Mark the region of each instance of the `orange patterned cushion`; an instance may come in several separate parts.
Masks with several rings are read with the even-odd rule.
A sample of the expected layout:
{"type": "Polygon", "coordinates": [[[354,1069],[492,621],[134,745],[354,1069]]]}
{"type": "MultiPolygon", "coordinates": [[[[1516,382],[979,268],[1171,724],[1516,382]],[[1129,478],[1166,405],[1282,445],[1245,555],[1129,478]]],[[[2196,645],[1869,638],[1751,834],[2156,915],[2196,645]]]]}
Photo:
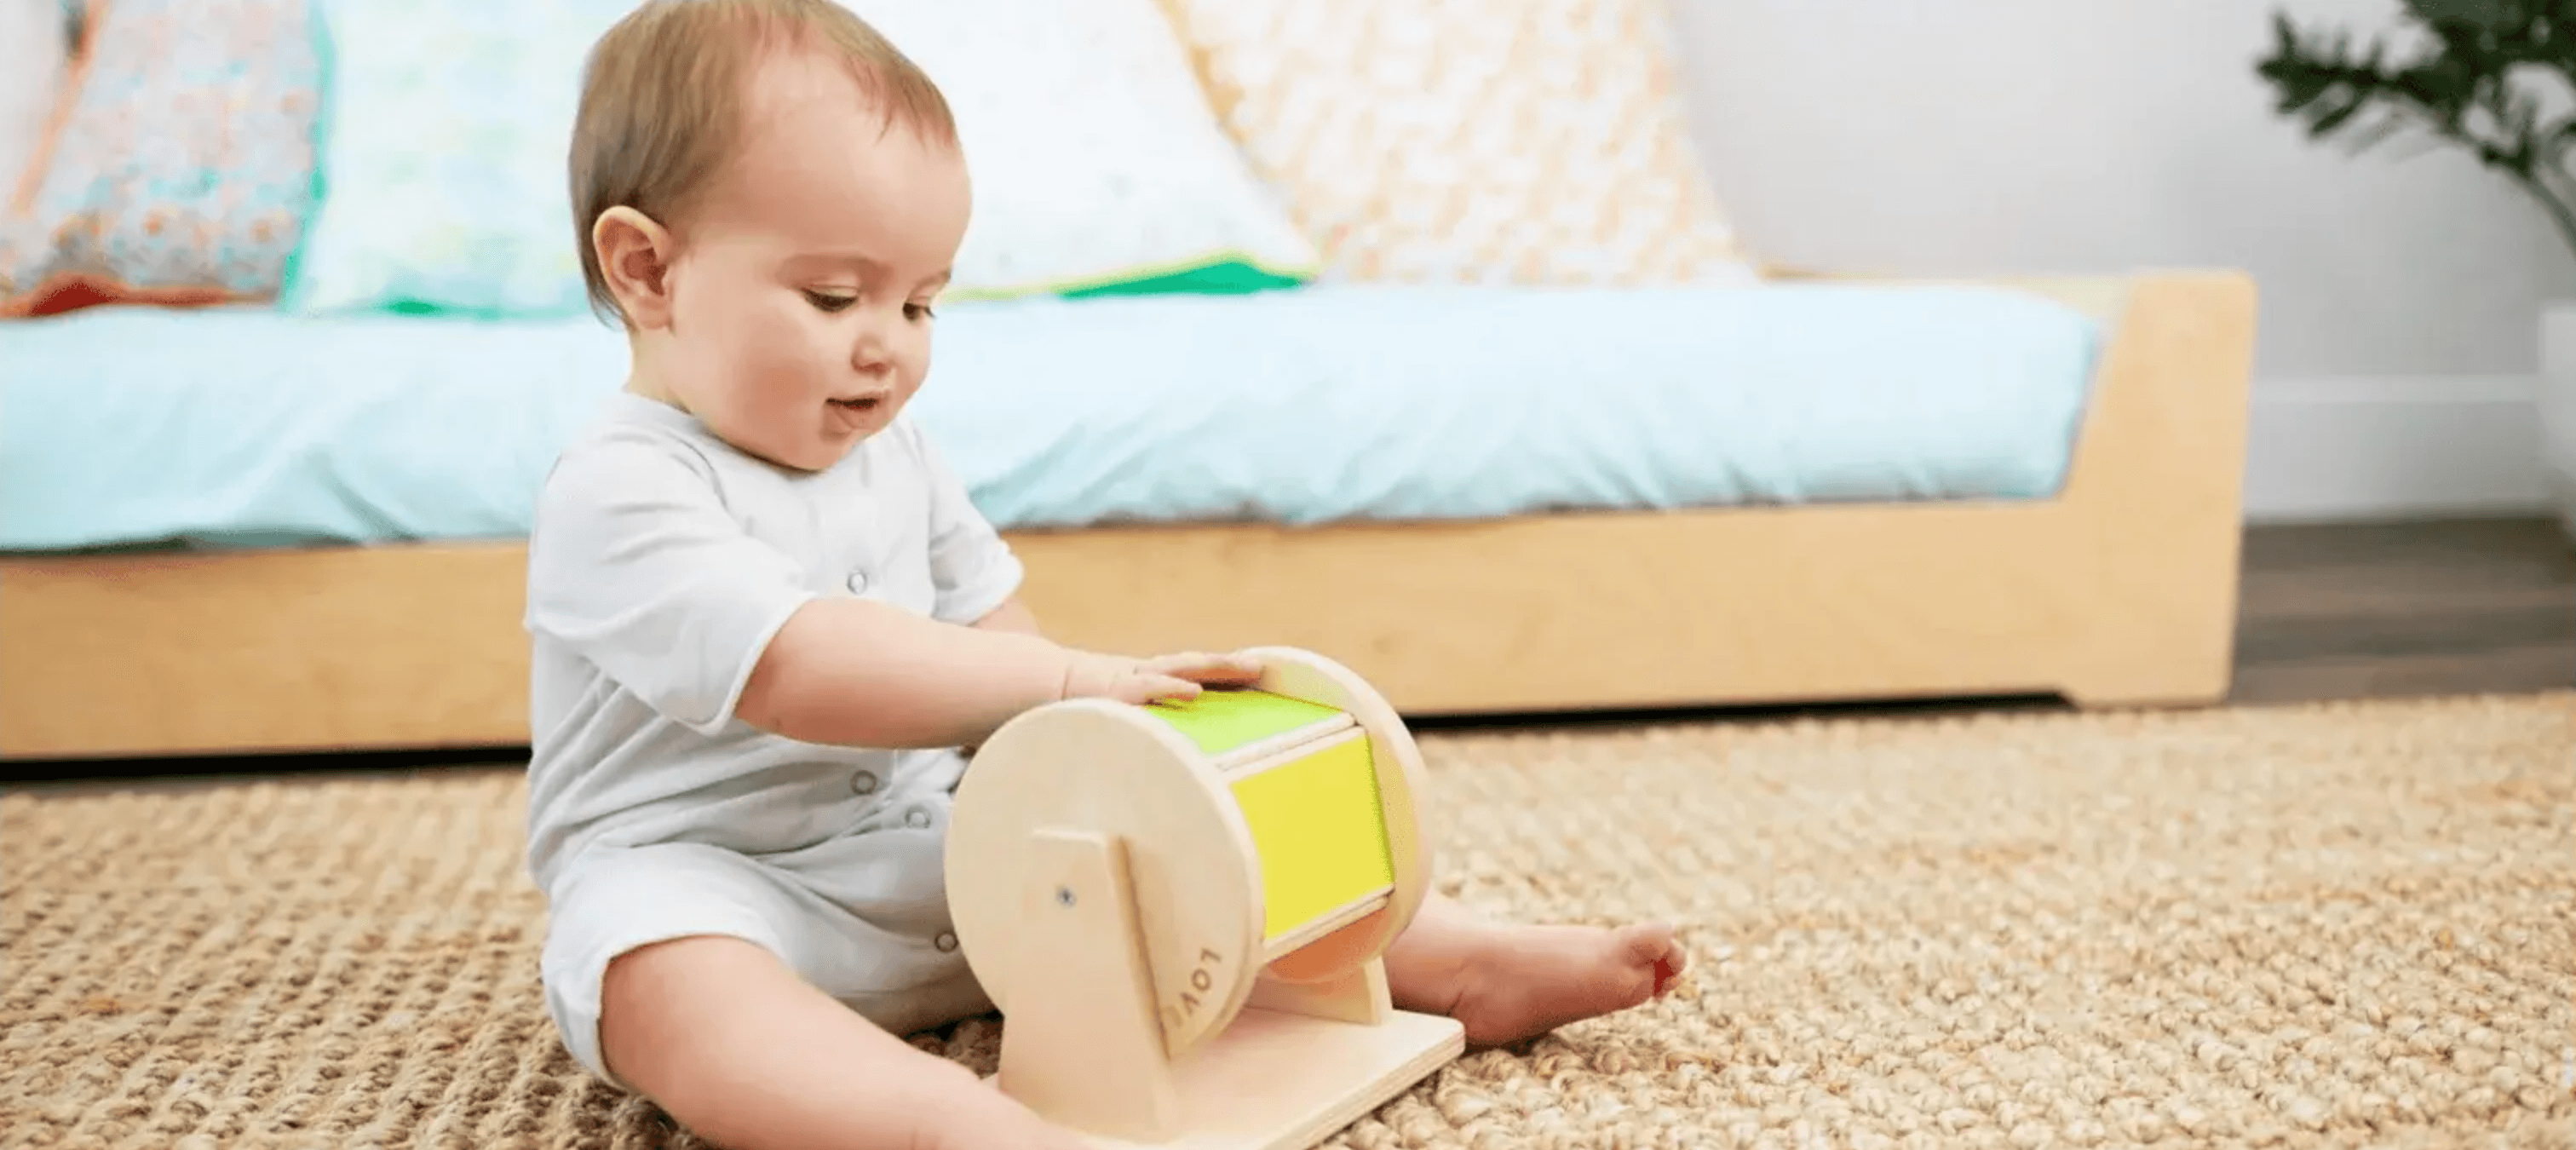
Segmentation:
{"type": "Polygon", "coordinates": [[[272,299],[298,241],[313,192],[313,132],[320,102],[321,64],[308,0],[115,0],[91,8],[94,24],[49,151],[0,212],[0,316],[53,313],[98,303],[202,304],[272,299]]]}
{"type": "Polygon", "coordinates": [[[1227,126],[1327,256],[1327,277],[1356,280],[1618,284],[1748,280],[1753,270],[1693,156],[1675,83],[1662,0],[1164,0],[1227,126]]]}

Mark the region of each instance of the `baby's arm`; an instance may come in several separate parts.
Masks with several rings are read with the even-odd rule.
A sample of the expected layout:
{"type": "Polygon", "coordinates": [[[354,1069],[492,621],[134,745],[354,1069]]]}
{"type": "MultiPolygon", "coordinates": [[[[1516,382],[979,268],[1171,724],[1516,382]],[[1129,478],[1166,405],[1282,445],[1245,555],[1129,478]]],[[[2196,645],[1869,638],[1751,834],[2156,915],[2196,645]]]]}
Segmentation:
{"type": "Polygon", "coordinates": [[[1201,685],[1245,685],[1257,679],[1258,665],[1241,657],[1186,654],[1139,661],[1069,649],[1026,631],[949,624],[864,598],[824,598],[801,606],[765,648],[745,685],[735,713],[747,723],[800,741],[890,748],[975,746],[1009,718],[1038,705],[1074,697],[1108,697],[1134,703],[1194,696],[1201,685]]]}
{"type": "Polygon", "coordinates": [[[975,622],[977,629],[1037,636],[1044,634],[1033,613],[1019,598],[1013,597],[975,622]]]}
{"type": "Polygon", "coordinates": [[[1099,696],[1135,703],[1194,696],[1201,685],[1250,685],[1260,669],[1248,660],[1191,653],[1140,661],[1071,650],[1045,639],[1028,608],[1008,590],[1020,580],[1020,566],[932,443],[907,421],[899,432],[918,452],[930,490],[930,559],[941,600],[927,618],[866,600],[824,600],[803,605],[761,654],[736,710],[745,722],[803,741],[877,747],[974,747],[1012,716],[1038,705],[1072,697],[1099,696]]]}

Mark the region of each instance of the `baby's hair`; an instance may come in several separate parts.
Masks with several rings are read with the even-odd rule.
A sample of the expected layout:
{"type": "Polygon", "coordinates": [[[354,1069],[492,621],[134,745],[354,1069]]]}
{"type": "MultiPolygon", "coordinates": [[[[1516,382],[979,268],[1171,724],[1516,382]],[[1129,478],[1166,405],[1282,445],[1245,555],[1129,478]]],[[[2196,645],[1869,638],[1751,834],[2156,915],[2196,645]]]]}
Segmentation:
{"type": "Polygon", "coordinates": [[[670,227],[721,167],[743,121],[751,70],[772,47],[818,48],[844,61],[863,94],[883,112],[885,127],[903,126],[929,141],[953,145],[957,134],[949,107],[931,78],[875,30],[836,0],[647,0],[604,34],[588,55],[568,157],[570,193],[582,267],[593,308],[624,322],[592,245],[592,229],[606,210],[625,205],[670,227]]]}

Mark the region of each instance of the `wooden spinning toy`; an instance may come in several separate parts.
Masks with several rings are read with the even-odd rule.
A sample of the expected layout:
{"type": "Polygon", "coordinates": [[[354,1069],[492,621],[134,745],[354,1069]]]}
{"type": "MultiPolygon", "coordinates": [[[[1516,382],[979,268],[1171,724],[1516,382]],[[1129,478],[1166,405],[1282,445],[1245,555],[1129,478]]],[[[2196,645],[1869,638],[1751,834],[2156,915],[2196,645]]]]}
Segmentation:
{"type": "Polygon", "coordinates": [[[954,927],[969,964],[1005,1018],[997,1086],[1048,1119],[1110,1145],[1276,1150],[1314,1145],[1462,1054],[1464,1029],[1454,1019],[1393,1009],[1381,956],[1422,904],[1429,876],[1416,800],[1422,789],[1419,753],[1391,706],[1349,670],[1307,651],[1257,649],[1266,671],[1252,690],[1208,690],[1192,702],[1133,706],[1095,698],[1051,704],[1016,716],[983,744],[956,792],[946,862],[954,927]]]}

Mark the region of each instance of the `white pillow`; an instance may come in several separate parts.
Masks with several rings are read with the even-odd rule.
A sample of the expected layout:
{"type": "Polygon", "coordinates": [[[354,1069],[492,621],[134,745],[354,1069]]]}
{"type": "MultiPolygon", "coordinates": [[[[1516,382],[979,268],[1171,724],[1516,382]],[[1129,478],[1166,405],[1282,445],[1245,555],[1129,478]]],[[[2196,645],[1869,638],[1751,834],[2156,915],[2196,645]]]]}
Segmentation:
{"type": "MultiPolygon", "coordinates": [[[[950,290],[952,299],[1111,291],[1221,291],[1284,285],[1312,278],[1321,259],[1220,128],[1173,29],[1153,0],[843,0],[931,72],[957,114],[978,200],[950,290]]],[[[297,313],[392,310],[499,316],[573,315],[587,309],[562,174],[582,60],[595,40],[636,0],[323,0],[334,59],[321,157],[323,193],[281,297],[284,308],[297,313]]]]}
{"type": "Polygon", "coordinates": [[[62,0],[0,0],[0,211],[5,211],[13,200],[18,187],[36,161],[50,128],[67,69],[69,13],[62,0]]]}
{"type": "Polygon", "coordinates": [[[1169,18],[1154,0],[842,0],[930,74],[953,109],[974,182],[976,207],[958,258],[950,298],[994,298],[1029,294],[1258,288],[1304,282],[1315,275],[1321,257],[1220,126],[1169,18]]]}

